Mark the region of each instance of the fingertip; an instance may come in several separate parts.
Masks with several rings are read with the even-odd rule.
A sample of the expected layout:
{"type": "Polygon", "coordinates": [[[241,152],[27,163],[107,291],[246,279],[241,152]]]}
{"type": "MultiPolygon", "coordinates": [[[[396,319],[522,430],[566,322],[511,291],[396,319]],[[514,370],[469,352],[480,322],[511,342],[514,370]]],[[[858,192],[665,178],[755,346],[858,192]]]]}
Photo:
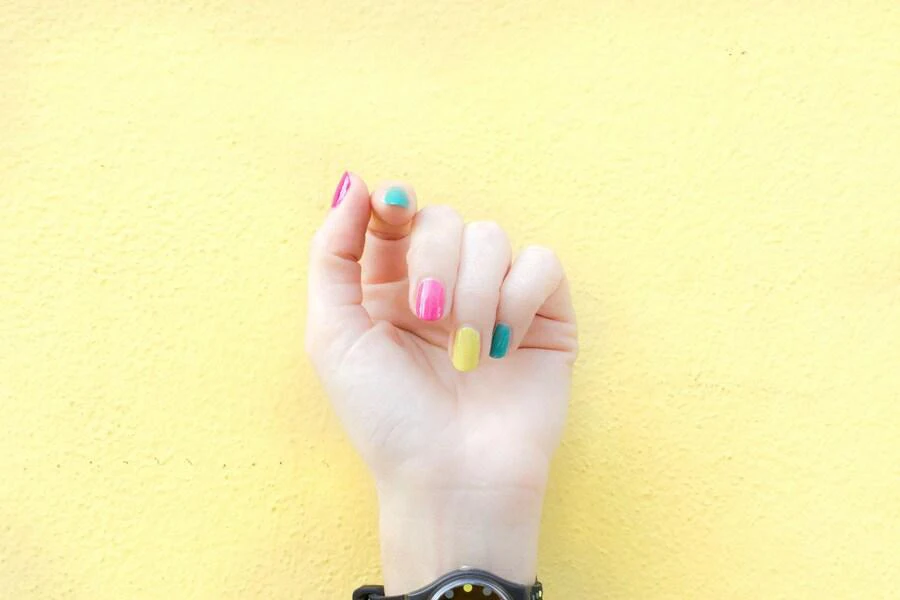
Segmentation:
{"type": "Polygon", "coordinates": [[[475,370],[479,366],[481,351],[481,337],[480,333],[477,329],[470,326],[462,326],[456,330],[453,336],[451,354],[451,361],[455,369],[460,372],[467,372],[475,370]]]}
{"type": "Polygon", "coordinates": [[[493,359],[501,359],[507,356],[510,349],[510,344],[512,336],[512,331],[510,325],[498,321],[493,328],[489,352],[489,357],[493,359]]]}
{"type": "Polygon", "coordinates": [[[442,282],[437,278],[426,277],[421,280],[416,287],[414,300],[413,311],[417,318],[423,321],[431,322],[439,321],[445,317],[446,295],[445,288],[442,282]]]}
{"type": "Polygon", "coordinates": [[[349,191],[352,183],[351,174],[346,170],[341,177],[332,196],[331,206],[332,210],[341,204],[349,191]]]}
{"type": "Polygon", "coordinates": [[[338,223],[343,227],[350,226],[356,231],[361,221],[367,222],[371,213],[368,199],[369,193],[366,183],[361,177],[347,170],[342,176],[336,188],[327,220],[338,223]]]}
{"type": "Polygon", "coordinates": [[[332,198],[331,204],[331,208],[335,209],[345,204],[346,201],[350,200],[358,202],[359,200],[368,196],[368,189],[364,180],[356,174],[350,171],[345,171],[342,175],[338,183],[332,198]]]}
{"type": "Polygon", "coordinates": [[[314,245],[321,248],[320,254],[338,254],[346,256],[353,256],[357,261],[363,250],[366,226],[370,217],[367,186],[361,178],[351,172],[344,172],[339,181],[331,201],[331,207],[322,225],[314,237],[314,245]]]}
{"type": "Polygon", "coordinates": [[[412,187],[402,182],[387,182],[378,186],[371,196],[372,210],[377,219],[384,226],[377,231],[390,235],[405,234],[417,210],[417,197],[412,187]]]}
{"type": "Polygon", "coordinates": [[[410,194],[401,186],[392,186],[385,191],[382,200],[385,205],[394,207],[405,208],[409,208],[410,204],[410,194]]]}

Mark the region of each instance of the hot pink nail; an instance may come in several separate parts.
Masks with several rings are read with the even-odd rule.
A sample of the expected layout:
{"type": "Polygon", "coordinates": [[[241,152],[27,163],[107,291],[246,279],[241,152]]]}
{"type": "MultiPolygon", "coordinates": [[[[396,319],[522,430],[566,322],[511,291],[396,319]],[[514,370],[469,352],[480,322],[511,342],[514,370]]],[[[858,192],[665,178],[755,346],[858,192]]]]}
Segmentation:
{"type": "Polygon", "coordinates": [[[444,311],[445,293],[443,285],[437,279],[427,278],[420,282],[417,290],[415,311],[418,318],[425,321],[435,321],[441,319],[444,311]]]}
{"type": "Polygon", "coordinates": [[[344,199],[348,191],[351,184],[351,179],[348,172],[344,172],[336,189],[333,198],[331,207],[334,208],[338,206],[344,199]]]}

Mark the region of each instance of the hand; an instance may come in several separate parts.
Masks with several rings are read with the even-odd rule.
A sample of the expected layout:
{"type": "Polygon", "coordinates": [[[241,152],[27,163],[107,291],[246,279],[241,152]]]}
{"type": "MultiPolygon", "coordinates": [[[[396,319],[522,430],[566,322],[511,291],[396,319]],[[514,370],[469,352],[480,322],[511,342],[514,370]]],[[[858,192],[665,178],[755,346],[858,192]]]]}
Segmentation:
{"type": "Polygon", "coordinates": [[[379,495],[384,576],[388,594],[407,593],[462,565],[486,569],[516,582],[533,582],[536,572],[537,538],[549,464],[563,427],[577,342],[574,314],[562,266],[552,251],[538,247],[525,248],[512,263],[510,243],[504,231],[493,222],[465,223],[460,215],[446,206],[428,207],[417,213],[414,190],[403,184],[384,185],[370,195],[364,182],[355,175],[345,175],[335,194],[334,205],[313,241],[309,277],[307,350],[347,432],[374,475],[379,495]],[[503,345],[503,331],[510,331],[508,348],[503,345]]]}

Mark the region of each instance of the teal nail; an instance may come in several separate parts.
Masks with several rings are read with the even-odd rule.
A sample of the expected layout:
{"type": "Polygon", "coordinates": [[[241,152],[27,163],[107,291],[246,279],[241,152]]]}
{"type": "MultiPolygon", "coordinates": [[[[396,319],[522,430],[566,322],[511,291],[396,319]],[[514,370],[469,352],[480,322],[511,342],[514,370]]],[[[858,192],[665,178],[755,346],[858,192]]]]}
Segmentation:
{"type": "Polygon", "coordinates": [[[388,189],[384,196],[384,203],[389,206],[396,206],[406,208],[409,206],[409,199],[405,190],[398,187],[388,189]]]}
{"type": "Polygon", "coordinates": [[[508,351],[511,335],[511,329],[507,324],[499,323],[494,326],[489,356],[492,358],[499,359],[505,357],[508,351]]]}

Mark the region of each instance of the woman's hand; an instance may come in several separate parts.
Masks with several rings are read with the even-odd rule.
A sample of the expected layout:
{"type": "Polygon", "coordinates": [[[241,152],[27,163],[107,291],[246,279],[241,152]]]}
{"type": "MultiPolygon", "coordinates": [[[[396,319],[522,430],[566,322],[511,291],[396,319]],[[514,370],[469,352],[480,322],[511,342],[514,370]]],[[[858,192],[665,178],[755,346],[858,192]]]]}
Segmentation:
{"type": "Polygon", "coordinates": [[[380,187],[371,196],[364,182],[354,175],[345,175],[336,191],[332,209],[313,240],[309,280],[307,349],[345,428],[374,475],[379,494],[384,575],[387,593],[407,593],[462,565],[483,568],[520,583],[534,581],[541,507],[551,458],[562,432],[577,345],[575,319],[562,266],[553,251],[528,246],[512,262],[510,242],[501,227],[491,222],[467,223],[449,206],[432,206],[417,212],[415,193],[401,182],[380,187]]]}

